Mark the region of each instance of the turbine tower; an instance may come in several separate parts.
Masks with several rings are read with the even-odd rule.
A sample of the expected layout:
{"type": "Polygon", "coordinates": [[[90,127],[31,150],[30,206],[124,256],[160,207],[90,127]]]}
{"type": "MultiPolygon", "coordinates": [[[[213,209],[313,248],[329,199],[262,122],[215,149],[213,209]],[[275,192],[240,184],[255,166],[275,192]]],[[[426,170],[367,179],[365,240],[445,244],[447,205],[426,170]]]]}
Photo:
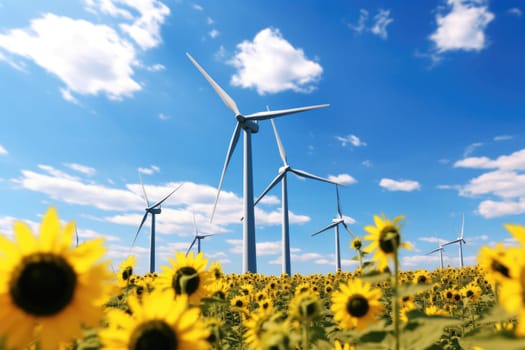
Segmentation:
{"type": "Polygon", "coordinates": [[[439,244],[439,247],[427,253],[426,254],[426,255],[430,255],[438,251],[440,252],[440,263],[441,269],[444,269],[443,256],[443,252],[444,250],[443,245],[439,244]]]}
{"type": "Polygon", "coordinates": [[[290,251],[289,234],[289,220],[288,205],[287,182],[287,175],[289,171],[300,177],[316,180],[338,185],[336,182],[314,175],[301,170],[293,168],[288,164],[286,154],[277,130],[274,120],[272,118],[271,122],[281,158],[283,163],[283,166],[279,168],[278,174],[262,193],[255,201],[254,206],[278,183],[281,182],[282,190],[282,255],[283,259],[282,266],[282,273],[289,275],[291,275],[290,251]]]}
{"type": "Polygon", "coordinates": [[[337,207],[338,216],[336,218],[332,219],[332,223],[320,230],[311,235],[313,236],[317,235],[332,228],[335,228],[335,240],[336,262],[336,272],[341,270],[340,244],[339,239],[339,226],[341,223],[348,233],[353,237],[354,235],[348,227],[344,220],[341,209],[338,189],[338,185],[336,185],[337,207]]]}
{"type": "Polygon", "coordinates": [[[146,204],[145,213],[139,226],[135,236],[132,243],[132,248],[147,218],[148,214],[151,214],[151,224],[150,247],[150,271],[151,273],[155,271],[155,216],[161,213],[161,204],[165,201],[184,184],[182,183],[178,186],[162,199],[152,205],[150,205],[145,188],[143,184],[142,179],[139,172],[139,176],[146,204]]]}
{"type": "Polygon", "coordinates": [[[467,243],[464,239],[464,213],[462,216],[462,221],[461,230],[459,235],[457,239],[446,243],[442,245],[443,247],[449,245],[457,243],[459,244],[460,267],[463,268],[464,266],[463,254],[462,245],[467,243]]]}
{"type": "Polygon", "coordinates": [[[216,198],[210,220],[212,221],[220,194],[224,176],[240,135],[241,128],[244,132],[243,199],[243,272],[257,273],[255,229],[252,163],[252,152],[251,135],[259,131],[258,121],[330,106],[328,104],[309,106],[282,110],[258,112],[253,114],[245,115],[241,114],[235,102],[206,72],[189,53],[185,53],[190,60],[201,73],[213,88],[228,108],[233,112],[237,122],[231,138],[220,179],[216,198]]]}
{"type": "Polygon", "coordinates": [[[190,251],[196,242],[197,242],[197,253],[201,253],[201,240],[207,237],[215,235],[213,234],[199,233],[196,222],[194,213],[193,215],[193,219],[195,234],[194,238],[187,251],[186,252],[186,257],[190,251]]]}

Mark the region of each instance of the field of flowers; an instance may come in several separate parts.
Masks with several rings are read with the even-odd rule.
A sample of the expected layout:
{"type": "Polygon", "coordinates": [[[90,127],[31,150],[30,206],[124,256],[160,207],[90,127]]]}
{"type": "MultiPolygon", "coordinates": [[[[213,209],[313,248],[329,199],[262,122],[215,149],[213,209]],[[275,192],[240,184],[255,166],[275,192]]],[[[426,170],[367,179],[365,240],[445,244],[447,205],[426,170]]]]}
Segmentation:
{"type": "Polygon", "coordinates": [[[95,349],[140,350],[263,349],[274,350],[301,349],[336,350],[363,349],[525,349],[525,298],[525,226],[506,225],[506,229],[521,245],[514,247],[483,247],[478,254],[478,265],[459,269],[400,271],[397,257],[399,248],[411,249],[402,239],[400,217],[393,219],[375,216],[373,225],[365,227],[366,236],[354,240],[349,248],[354,250],[361,266],[355,271],[321,275],[268,276],[257,274],[225,274],[218,262],[209,263],[203,255],[175,253],[160,273],[134,274],[135,258],[131,256],[121,262],[117,273],[110,272],[102,239],[95,239],[76,246],[74,242],[75,228],[74,221],[62,226],[55,208],[50,208],[43,218],[39,232],[34,234],[23,222],[15,222],[13,240],[0,234],[0,349],[95,349]]]}

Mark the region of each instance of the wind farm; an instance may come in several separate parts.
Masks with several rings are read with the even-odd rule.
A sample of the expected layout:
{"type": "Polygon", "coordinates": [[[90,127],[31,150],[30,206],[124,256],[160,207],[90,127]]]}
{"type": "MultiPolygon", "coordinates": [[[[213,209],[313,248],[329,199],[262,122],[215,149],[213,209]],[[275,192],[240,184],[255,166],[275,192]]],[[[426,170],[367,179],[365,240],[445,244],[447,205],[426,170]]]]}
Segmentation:
{"type": "Polygon", "coordinates": [[[149,266],[149,271],[154,273],[155,269],[156,246],[155,235],[155,225],[156,215],[161,214],[161,205],[180,188],[184,184],[181,184],[174,189],[164,197],[160,200],[154,203],[155,204],[150,204],[142,179],[139,172],[139,176],[142,189],[146,206],[144,215],[139,225],[135,235],[132,242],[131,247],[133,247],[148,216],[151,215],[150,237],[149,266]]]}
{"type": "MultiPolygon", "coordinates": [[[[444,244],[444,266],[466,267],[476,263],[475,253],[485,244],[506,236],[504,224],[521,222],[524,211],[522,189],[524,145],[520,64],[524,57],[520,35],[524,26],[522,5],[484,1],[425,2],[409,8],[397,3],[327,3],[322,9],[313,4],[249,2],[241,6],[145,0],[151,7],[128,1],[83,1],[66,6],[42,2],[3,2],[0,14],[4,26],[0,31],[0,86],[4,94],[0,140],[0,188],[5,202],[0,207],[0,231],[12,236],[12,222],[19,219],[36,224],[45,211],[44,205],[55,205],[64,217],[77,220],[79,248],[88,238],[106,237],[112,260],[125,259],[130,252],[137,255],[138,271],[150,271],[152,230],[156,270],[173,251],[186,252],[195,238],[191,211],[195,211],[200,232],[216,234],[201,241],[201,252],[223,264],[225,271],[266,273],[332,273],[337,266],[334,245],[335,227],[311,237],[338,217],[331,184],[286,173],[286,201],[281,180],[257,202],[284,165],[271,124],[273,119],[290,166],[339,184],[341,211],[352,218],[345,222],[357,238],[375,215],[405,216],[404,237],[415,249],[401,253],[401,268],[440,267],[440,255],[438,239],[444,244]],[[186,184],[156,208],[149,208],[182,183],[186,184]],[[149,201],[147,205],[137,171],[141,174],[149,201]],[[294,111],[298,112],[265,118],[276,111],[294,111]],[[463,211],[465,224],[463,240],[459,236],[463,211]]],[[[347,248],[351,235],[339,224],[341,270],[353,270],[357,265],[347,248]]],[[[198,239],[190,250],[198,251],[198,239]]]]}
{"type": "Polygon", "coordinates": [[[228,108],[232,111],[237,122],[235,128],[231,137],[227,152],[217,191],[217,195],[211,216],[212,221],[215,212],[227,168],[238,141],[242,129],[244,133],[243,197],[243,272],[257,272],[256,251],[255,224],[253,184],[252,155],[252,146],[251,135],[256,134],[259,130],[258,122],[260,121],[316,109],[328,107],[328,104],[315,105],[303,107],[280,110],[259,112],[247,115],[242,115],[235,102],[208,74],[189,53],[185,53],[194,65],[206,79],[228,108]]]}
{"type": "Polygon", "coordinates": [[[279,153],[282,161],[282,165],[279,169],[278,174],[267,187],[259,196],[255,201],[254,206],[262,200],[266,194],[280,182],[282,191],[281,196],[282,208],[281,206],[282,222],[282,237],[281,241],[282,249],[282,274],[291,275],[290,239],[288,203],[287,176],[289,172],[294,174],[299,177],[328,183],[338,185],[336,182],[320,177],[292,167],[288,163],[285,151],[282,142],[278,133],[277,128],[273,119],[270,119],[278,147],[279,153]]]}

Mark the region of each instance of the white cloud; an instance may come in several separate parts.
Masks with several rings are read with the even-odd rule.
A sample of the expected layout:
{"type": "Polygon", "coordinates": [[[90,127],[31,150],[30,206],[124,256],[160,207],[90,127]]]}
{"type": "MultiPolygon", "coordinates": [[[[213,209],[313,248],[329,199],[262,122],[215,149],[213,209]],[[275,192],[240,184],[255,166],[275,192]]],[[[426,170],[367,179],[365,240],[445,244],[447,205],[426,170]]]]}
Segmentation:
{"type": "Polygon", "coordinates": [[[131,23],[121,23],[119,27],[126,33],[144,50],[152,48],[156,46],[161,42],[160,31],[160,27],[170,12],[169,8],[161,2],[157,0],[84,0],[88,10],[95,13],[99,12],[113,17],[122,18],[131,23]],[[134,16],[130,10],[139,14],[139,16],[134,16]]]}
{"type": "Polygon", "coordinates": [[[214,20],[210,17],[207,17],[207,24],[210,25],[214,24],[214,20]]]}
{"type": "Polygon", "coordinates": [[[347,135],[349,136],[335,136],[335,138],[339,141],[340,141],[342,146],[346,146],[349,143],[356,147],[362,147],[367,145],[366,142],[362,141],[358,136],[351,134],[347,135]]]}
{"type": "Polygon", "coordinates": [[[77,20],[48,13],[37,19],[32,20],[29,29],[14,29],[4,34],[0,34],[0,48],[33,61],[38,65],[59,78],[67,87],[62,93],[66,99],[72,100],[71,92],[83,95],[93,95],[104,94],[111,99],[119,99],[128,96],[141,89],[140,85],[132,78],[133,71],[132,66],[136,60],[134,47],[120,38],[116,31],[105,25],[97,25],[84,20],[77,20]]]}
{"type": "Polygon", "coordinates": [[[171,118],[170,116],[163,113],[160,113],[158,117],[160,118],[158,119],[165,121],[163,120],[167,120],[171,118]]]}
{"type": "Polygon", "coordinates": [[[218,37],[220,33],[219,32],[218,30],[214,29],[209,32],[209,36],[214,39],[218,37]]]}
{"type": "Polygon", "coordinates": [[[91,176],[95,174],[96,173],[96,169],[93,168],[88,166],[76,163],[66,163],[63,165],[70,169],[81,173],[85,175],[91,176]]]}
{"type": "Polygon", "coordinates": [[[328,178],[328,180],[338,183],[342,185],[346,185],[353,184],[357,182],[357,180],[350,175],[348,174],[341,174],[337,175],[330,175],[328,178]]]}
{"type": "MultiPolygon", "coordinates": [[[[281,241],[271,241],[269,242],[260,242],[256,243],[256,248],[257,256],[269,256],[276,255],[281,253],[281,241]]],[[[243,241],[236,239],[227,239],[226,242],[232,246],[230,252],[237,254],[243,254],[243,241]]]]}
{"type": "Polygon", "coordinates": [[[369,17],[369,12],[365,9],[360,9],[360,15],[358,21],[356,25],[348,24],[348,27],[357,33],[360,34],[366,31],[368,31],[375,35],[379,36],[383,39],[387,39],[388,35],[387,30],[387,26],[394,21],[390,16],[390,10],[379,9],[376,15],[374,16],[372,25],[368,28],[367,24],[369,17]]]}
{"type": "MultiPolygon", "coordinates": [[[[428,265],[429,263],[433,264],[437,269],[440,264],[440,257],[439,253],[431,255],[418,255],[408,256],[402,257],[401,261],[401,265],[405,268],[410,269],[414,268],[428,265]]],[[[459,266],[459,256],[443,255],[443,261],[445,266],[449,265],[452,266],[459,266]]],[[[472,265],[476,264],[477,258],[476,256],[464,256],[464,265],[472,265]]]]}
{"type": "Polygon", "coordinates": [[[493,138],[494,141],[505,141],[513,139],[514,138],[510,135],[498,135],[493,138]]]}
{"type": "Polygon", "coordinates": [[[478,207],[478,212],[482,217],[491,218],[525,213],[525,167],[525,148],[508,155],[503,155],[493,159],[486,157],[472,157],[463,159],[455,163],[454,167],[472,168],[479,169],[491,169],[491,170],[469,180],[467,184],[458,187],[459,194],[463,196],[473,197],[488,196],[496,196],[496,200],[492,198],[482,200],[478,207]]]}
{"type": "Polygon", "coordinates": [[[416,190],[419,190],[421,186],[420,186],[419,182],[410,180],[403,180],[399,181],[387,178],[383,178],[382,180],[381,178],[379,185],[389,191],[404,191],[408,192],[416,190]]]}
{"type": "Polygon", "coordinates": [[[443,239],[435,236],[431,236],[429,237],[419,237],[418,240],[431,243],[437,243],[439,244],[444,243],[447,241],[443,239]]]}
{"type": "Polygon", "coordinates": [[[512,171],[513,170],[525,170],[525,148],[508,155],[501,156],[494,160],[487,157],[472,157],[461,160],[455,162],[454,167],[474,168],[483,169],[496,169],[512,171]]]}
{"type": "Polygon", "coordinates": [[[151,165],[149,168],[145,168],[141,167],[138,168],[138,172],[143,174],[150,175],[154,174],[155,173],[159,173],[161,168],[155,165],[151,165]]]}
{"type": "Polygon", "coordinates": [[[356,25],[348,24],[348,27],[356,32],[360,34],[361,33],[366,30],[366,23],[368,19],[368,11],[365,9],[360,9],[360,14],[358,22],[356,25]]]}
{"type": "Polygon", "coordinates": [[[387,27],[391,22],[392,24],[393,20],[390,16],[390,10],[379,9],[379,10],[378,14],[374,17],[374,21],[375,21],[371,29],[371,32],[376,35],[377,35],[383,39],[387,39],[388,34],[387,31],[387,27]]]}
{"type": "Polygon", "coordinates": [[[152,0],[148,1],[131,1],[127,0],[126,4],[133,7],[140,12],[141,16],[134,20],[133,24],[121,24],[122,30],[126,32],[142,49],[146,50],[157,46],[161,42],[160,27],[163,23],[166,17],[170,14],[169,8],[159,1],[152,0]]]}
{"type": "MultiPolygon", "coordinates": [[[[45,194],[54,200],[72,204],[76,204],[119,213],[114,215],[104,217],[99,220],[110,222],[121,225],[138,226],[144,214],[144,201],[141,183],[126,184],[124,188],[116,188],[93,183],[87,183],[79,178],[47,165],[39,165],[40,172],[22,170],[22,176],[10,180],[20,187],[29,190],[45,194]]],[[[168,199],[163,204],[162,210],[163,214],[157,218],[157,228],[159,232],[168,234],[178,232],[188,235],[194,234],[193,213],[195,213],[199,228],[202,232],[213,233],[224,233],[230,231],[229,225],[236,225],[240,226],[243,209],[242,198],[231,192],[222,191],[216,210],[214,220],[210,223],[210,215],[217,192],[216,187],[190,182],[185,183],[168,199]]],[[[143,185],[151,203],[156,202],[181,185],[179,181],[161,185],[143,185]]],[[[280,209],[269,211],[256,207],[255,211],[256,221],[258,226],[280,225],[282,220],[280,209]]],[[[309,221],[310,217],[289,212],[290,224],[301,224],[309,221]]]]}
{"type": "Polygon", "coordinates": [[[518,8],[512,8],[508,10],[508,13],[517,17],[521,17],[522,15],[522,10],[518,8]]]}
{"type": "Polygon", "coordinates": [[[479,51],[485,48],[487,44],[485,35],[485,31],[488,25],[495,17],[488,9],[487,0],[447,0],[449,11],[446,15],[439,14],[435,17],[438,25],[437,29],[429,38],[434,42],[437,52],[442,53],[448,51],[460,50],[471,51],[479,51]]]}
{"type": "Polygon", "coordinates": [[[72,95],[70,90],[64,88],[60,88],[59,90],[63,98],[67,101],[77,105],[80,105],[80,103],[78,99],[72,95]]]}
{"type": "Polygon", "coordinates": [[[468,145],[463,154],[463,157],[466,157],[471,154],[478,148],[484,145],[482,144],[484,143],[478,142],[477,143],[473,143],[469,145],[468,145]]]}
{"type": "Polygon", "coordinates": [[[490,171],[472,179],[465,185],[461,187],[460,194],[464,196],[473,196],[487,195],[491,194],[507,200],[518,197],[525,197],[525,174],[513,171],[499,170],[494,171],[490,171]]]}
{"type": "Polygon", "coordinates": [[[372,167],[373,164],[372,163],[370,160],[364,160],[361,164],[366,167],[372,167]]]}
{"type": "Polygon", "coordinates": [[[0,146],[0,155],[7,155],[8,153],[8,152],[5,147],[4,148],[1,144],[0,146]]]}
{"type": "Polygon", "coordinates": [[[154,64],[150,66],[146,66],[146,70],[153,72],[157,72],[165,70],[167,68],[164,65],[160,64],[154,64]]]}
{"type": "Polygon", "coordinates": [[[260,95],[268,93],[276,93],[288,90],[306,93],[313,91],[323,72],[321,65],[316,62],[307,59],[302,49],[297,49],[284,39],[278,29],[266,28],[259,32],[252,41],[244,41],[237,45],[238,51],[230,62],[237,70],[230,81],[232,85],[247,88],[255,88],[260,95]]]}
{"type": "Polygon", "coordinates": [[[198,4],[193,4],[192,7],[195,10],[199,11],[203,11],[204,9],[202,5],[198,4]]]}

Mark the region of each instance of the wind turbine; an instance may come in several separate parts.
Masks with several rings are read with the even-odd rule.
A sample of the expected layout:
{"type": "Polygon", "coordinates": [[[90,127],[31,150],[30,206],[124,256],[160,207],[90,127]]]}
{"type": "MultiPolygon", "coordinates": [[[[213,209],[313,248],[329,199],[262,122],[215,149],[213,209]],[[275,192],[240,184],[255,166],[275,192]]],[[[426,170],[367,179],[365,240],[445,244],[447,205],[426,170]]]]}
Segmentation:
{"type": "Polygon", "coordinates": [[[281,182],[282,188],[282,255],[283,259],[282,266],[282,273],[289,275],[291,275],[290,253],[289,232],[288,194],[287,193],[287,175],[289,171],[301,177],[325,182],[338,185],[336,182],[314,175],[301,170],[293,168],[288,164],[286,154],[277,130],[274,120],[272,118],[271,122],[283,164],[279,169],[277,176],[273,180],[256,200],[254,206],[278,183],[281,182]]]}
{"type": "Polygon", "coordinates": [[[195,215],[193,215],[193,219],[195,234],[194,238],[191,244],[186,252],[186,257],[190,251],[196,242],[197,242],[197,253],[201,253],[201,240],[207,237],[212,236],[215,234],[211,234],[199,233],[196,222],[195,217],[195,215]]]}
{"type": "Polygon", "coordinates": [[[426,255],[430,255],[438,251],[440,252],[440,264],[442,270],[444,268],[443,257],[443,252],[444,250],[443,245],[439,244],[439,247],[427,253],[426,254],[426,255]]]}
{"type": "Polygon", "coordinates": [[[161,204],[165,201],[184,184],[182,183],[178,186],[162,199],[151,206],[141,178],[140,174],[139,172],[139,176],[146,204],[145,213],[139,226],[135,236],[132,243],[132,248],[147,218],[148,214],[151,214],[151,225],[150,248],[150,273],[154,272],[155,268],[155,216],[161,213],[161,204]]]}
{"type": "Polygon", "coordinates": [[[341,209],[338,189],[338,185],[336,185],[337,207],[338,216],[336,218],[332,219],[332,223],[327,226],[319,231],[311,235],[313,236],[317,235],[332,228],[335,228],[335,240],[336,262],[336,272],[341,270],[340,244],[339,239],[339,226],[341,223],[348,233],[352,236],[354,236],[350,229],[348,227],[344,220],[341,209]]]}
{"type": "Polygon", "coordinates": [[[462,222],[461,229],[459,237],[455,240],[446,243],[442,245],[443,247],[449,245],[457,243],[459,244],[460,267],[463,268],[464,264],[462,246],[462,245],[467,243],[464,239],[464,213],[462,216],[462,222]]]}
{"type": "Polygon", "coordinates": [[[206,72],[189,53],[185,53],[190,60],[201,73],[213,88],[228,108],[233,112],[237,122],[231,138],[220,179],[216,198],[210,220],[212,221],[220,194],[224,176],[240,135],[241,128],[244,132],[243,199],[243,272],[257,273],[255,229],[252,162],[252,152],[251,135],[259,131],[258,121],[330,106],[326,104],[280,110],[259,112],[247,115],[241,114],[235,102],[206,72]]]}

